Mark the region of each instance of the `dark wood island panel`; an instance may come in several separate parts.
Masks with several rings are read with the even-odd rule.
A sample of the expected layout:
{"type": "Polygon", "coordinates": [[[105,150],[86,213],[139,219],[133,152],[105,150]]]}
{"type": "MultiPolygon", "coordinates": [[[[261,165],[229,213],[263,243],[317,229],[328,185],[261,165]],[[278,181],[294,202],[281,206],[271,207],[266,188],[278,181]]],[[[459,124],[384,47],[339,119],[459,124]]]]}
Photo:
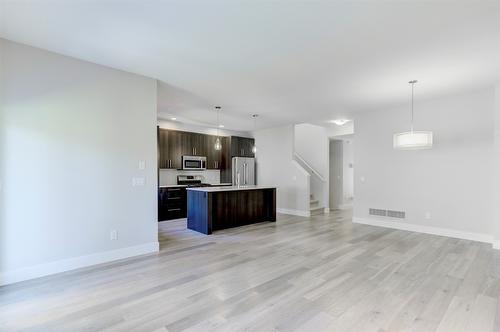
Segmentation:
{"type": "Polygon", "coordinates": [[[233,188],[229,188],[223,190],[215,191],[199,189],[188,189],[187,200],[188,200],[187,223],[188,228],[205,234],[211,234],[212,231],[241,226],[265,221],[276,222],[276,188],[261,188],[257,189],[233,188]]]}

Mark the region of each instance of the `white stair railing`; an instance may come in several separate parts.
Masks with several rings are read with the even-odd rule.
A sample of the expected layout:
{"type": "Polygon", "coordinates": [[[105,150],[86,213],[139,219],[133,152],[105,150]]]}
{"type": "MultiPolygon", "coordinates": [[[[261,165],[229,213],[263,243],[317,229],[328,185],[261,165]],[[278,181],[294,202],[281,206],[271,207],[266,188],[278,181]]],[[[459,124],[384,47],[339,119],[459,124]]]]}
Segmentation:
{"type": "Polygon", "coordinates": [[[298,154],[295,151],[294,154],[294,159],[302,166],[311,174],[315,176],[322,182],[326,182],[326,179],[308,163],[298,154]]]}

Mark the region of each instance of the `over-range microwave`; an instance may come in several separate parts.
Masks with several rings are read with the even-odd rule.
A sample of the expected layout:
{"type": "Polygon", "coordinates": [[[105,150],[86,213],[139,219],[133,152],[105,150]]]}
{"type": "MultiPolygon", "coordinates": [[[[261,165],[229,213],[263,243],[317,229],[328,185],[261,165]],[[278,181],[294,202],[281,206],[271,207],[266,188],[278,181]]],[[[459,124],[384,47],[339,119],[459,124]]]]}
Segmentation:
{"type": "Polygon", "coordinates": [[[206,157],[196,156],[182,156],[182,169],[185,170],[206,170],[206,157]]]}

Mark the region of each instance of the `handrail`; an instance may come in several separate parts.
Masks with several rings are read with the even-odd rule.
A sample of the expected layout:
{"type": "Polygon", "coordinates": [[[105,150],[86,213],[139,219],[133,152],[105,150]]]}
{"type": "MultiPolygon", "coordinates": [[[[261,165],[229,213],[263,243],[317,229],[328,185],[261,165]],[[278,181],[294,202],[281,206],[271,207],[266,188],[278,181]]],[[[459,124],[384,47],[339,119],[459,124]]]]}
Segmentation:
{"type": "Polygon", "coordinates": [[[322,175],[317,171],[308,163],[299,155],[295,152],[294,153],[294,157],[296,158],[309,169],[311,173],[318,177],[322,182],[326,182],[326,178],[325,180],[322,175]]]}

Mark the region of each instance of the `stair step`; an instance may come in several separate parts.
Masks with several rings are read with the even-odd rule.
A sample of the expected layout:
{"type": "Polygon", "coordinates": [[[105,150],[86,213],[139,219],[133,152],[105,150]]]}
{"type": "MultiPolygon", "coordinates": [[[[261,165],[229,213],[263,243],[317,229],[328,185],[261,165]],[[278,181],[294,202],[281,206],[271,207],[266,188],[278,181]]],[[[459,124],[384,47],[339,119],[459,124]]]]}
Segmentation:
{"type": "Polygon", "coordinates": [[[311,209],[313,207],[317,207],[319,204],[319,200],[310,200],[310,205],[311,209]]]}
{"type": "Polygon", "coordinates": [[[324,207],[311,207],[310,210],[310,214],[311,216],[315,215],[319,215],[324,214],[324,207]]]}

